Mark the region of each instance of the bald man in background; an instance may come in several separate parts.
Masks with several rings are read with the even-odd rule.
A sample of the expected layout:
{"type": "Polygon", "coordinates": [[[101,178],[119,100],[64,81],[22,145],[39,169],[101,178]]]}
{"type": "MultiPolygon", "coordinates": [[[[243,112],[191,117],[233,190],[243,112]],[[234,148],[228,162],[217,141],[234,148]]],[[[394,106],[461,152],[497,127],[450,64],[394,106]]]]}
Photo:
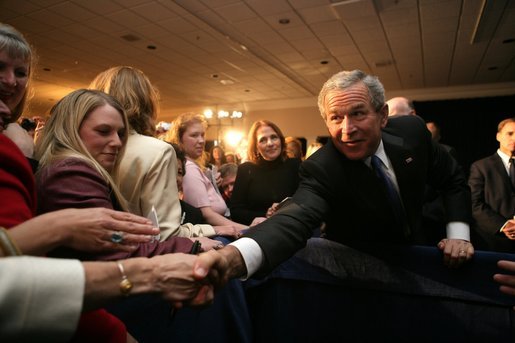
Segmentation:
{"type": "Polygon", "coordinates": [[[389,116],[409,115],[416,115],[416,112],[412,101],[404,97],[395,97],[387,101],[387,103],[389,111],[389,116]]]}

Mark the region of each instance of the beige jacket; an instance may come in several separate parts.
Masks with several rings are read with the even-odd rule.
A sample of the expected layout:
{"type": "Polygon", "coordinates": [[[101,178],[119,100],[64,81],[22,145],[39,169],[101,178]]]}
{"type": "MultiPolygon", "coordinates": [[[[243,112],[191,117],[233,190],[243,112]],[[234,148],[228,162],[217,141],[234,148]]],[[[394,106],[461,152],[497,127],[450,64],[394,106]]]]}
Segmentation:
{"type": "Polygon", "coordinates": [[[175,151],[171,145],[156,138],[141,135],[131,130],[128,139],[124,154],[121,158],[120,168],[116,180],[124,197],[129,203],[131,213],[147,217],[153,206],[155,207],[161,231],[161,242],[171,236],[189,237],[212,236],[216,234],[214,228],[210,225],[195,225],[188,223],[181,225],[181,208],[179,200],[176,180],[177,170],[177,163],[175,151]]]}

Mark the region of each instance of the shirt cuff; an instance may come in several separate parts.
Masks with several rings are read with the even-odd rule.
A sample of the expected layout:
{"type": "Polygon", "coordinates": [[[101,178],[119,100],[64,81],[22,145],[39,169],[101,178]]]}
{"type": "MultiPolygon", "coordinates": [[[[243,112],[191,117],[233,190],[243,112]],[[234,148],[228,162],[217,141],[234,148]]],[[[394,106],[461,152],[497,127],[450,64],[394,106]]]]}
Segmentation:
{"type": "Polygon", "coordinates": [[[250,277],[260,268],[262,264],[264,259],[263,252],[257,242],[250,238],[243,237],[229,244],[237,248],[242,256],[246,266],[247,271],[247,275],[243,276],[240,280],[246,280],[250,277]]]}
{"type": "Polygon", "coordinates": [[[449,239],[458,239],[465,240],[470,242],[470,228],[468,224],[464,222],[449,222],[446,227],[447,237],[449,239]]]}

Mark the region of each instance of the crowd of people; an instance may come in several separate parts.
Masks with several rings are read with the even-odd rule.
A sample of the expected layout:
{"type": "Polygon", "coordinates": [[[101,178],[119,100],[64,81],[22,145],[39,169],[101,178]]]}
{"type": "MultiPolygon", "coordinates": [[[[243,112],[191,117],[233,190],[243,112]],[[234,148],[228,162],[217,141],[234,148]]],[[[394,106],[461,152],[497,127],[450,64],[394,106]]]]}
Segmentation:
{"type": "MultiPolygon", "coordinates": [[[[331,137],[328,143],[304,154],[300,139],[285,136],[280,128],[268,119],[254,122],[248,133],[247,161],[241,162],[218,145],[206,152],[206,119],[197,113],[181,113],[170,126],[157,131],[155,122],[159,112],[157,90],[142,71],[129,66],[116,66],[99,73],[86,89],[75,90],[54,104],[47,119],[22,120],[34,67],[33,50],[20,32],[8,25],[0,25],[0,334],[7,341],[31,340],[43,334],[57,341],[85,341],[85,337],[107,342],[130,342],[135,341],[120,320],[102,308],[109,302],[141,294],[157,294],[177,307],[209,304],[216,297],[214,291],[232,278],[266,275],[304,246],[320,227],[326,239],[357,248],[376,243],[438,245],[445,265],[456,269],[474,257],[475,248],[471,232],[478,232],[487,244],[478,247],[514,253],[515,221],[513,216],[515,184],[515,118],[500,122],[497,135],[500,146],[495,154],[472,165],[469,182],[449,148],[432,139],[427,127],[407,98],[395,98],[385,103],[383,86],[377,78],[357,70],[337,73],[324,84],[318,98],[319,111],[331,137]],[[36,308],[56,301],[57,297],[68,299],[44,314],[36,308]],[[432,215],[438,217],[434,228],[424,219],[432,215]],[[426,210],[430,203],[439,208],[438,216],[426,210]],[[36,290],[29,288],[38,279],[36,290]]],[[[515,295],[515,276],[499,274],[494,277],[503,292],[515,295]]],[[[515,262],[501,260],[498,267],[514,273],[515,262]]]]}

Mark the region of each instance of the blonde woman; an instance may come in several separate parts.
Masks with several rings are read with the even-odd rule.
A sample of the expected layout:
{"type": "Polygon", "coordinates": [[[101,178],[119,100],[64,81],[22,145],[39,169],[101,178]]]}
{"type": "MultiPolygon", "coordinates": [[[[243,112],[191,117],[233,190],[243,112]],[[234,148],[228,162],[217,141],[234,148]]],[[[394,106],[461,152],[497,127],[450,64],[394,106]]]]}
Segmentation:
{"type": "Polygon", "coordinates": [[[129,128],[126,147],[120,160],[120,166],[114,178],[123,196],[128,200],[130,212],[146,217],[154,207],[156,212],[161,232],[161,241],[173,236],[188,237],[196,240],[200,240],[204,249],[218,246],[219,242],[205,238],[219,234],[236,237],[237,233],[232,227],[214,227],[210,225],[195,225],[181,221],[181,211],[176,180],[177,176],[177,163],[176,154],[171,145],[154,137],[154,123],[159,110],[158,93],[148,78],[141,70],[127,66],[117,66],[102,72],[95,77],[88,88],[101,90],[115,98],[124,108],[128,118],[129,128]]]}
{"type": "Polygon", "coordinates": [[[184,201],[195,207],[200,208],[203,216],[208,223],[212,225],[228,225],[239,231],[247,228],[246,226],[235,222],[228,218],[228,209],[225,202],[205,173],[205,133],[207,126],[207,122],[201,114],[185,113],[176,118],[169,133],[168,137],[171,142],[177,144],[185,153],[187,159],[186,164],[186,172],[183,179],[183,187],[184,201]]]}
{"type": "MultiPolygon", "coordinates": [[[[71,93],[59,101],[53,108],[49,119],[36,146],[36,155],[40,162],[40,169],[37,174],[38,213],[42,213],[67,208],[79,208],[102,207],[118,210],[128,210],[127,203],[121,194],[111,175],[117,172],[120,156],[127,140],[128,122],[123,109],[115,99],[100,91],[80,89],[71,93]]],[[[101,258],[116,259],[132,256],[147,256],[177,251],[188,252],[193,243],[188,239],[175,238],[174,240],[160,243],[149,241],[148,235],[142,239],[134,235],[120,233],[112,236],[113,243],[124,244],[134,247],[132,253],[112,255],[101,258]]],[[[99,256],[81,255],[74,251],[73,255],[85,259],[100,258],[99,256]]]]}

